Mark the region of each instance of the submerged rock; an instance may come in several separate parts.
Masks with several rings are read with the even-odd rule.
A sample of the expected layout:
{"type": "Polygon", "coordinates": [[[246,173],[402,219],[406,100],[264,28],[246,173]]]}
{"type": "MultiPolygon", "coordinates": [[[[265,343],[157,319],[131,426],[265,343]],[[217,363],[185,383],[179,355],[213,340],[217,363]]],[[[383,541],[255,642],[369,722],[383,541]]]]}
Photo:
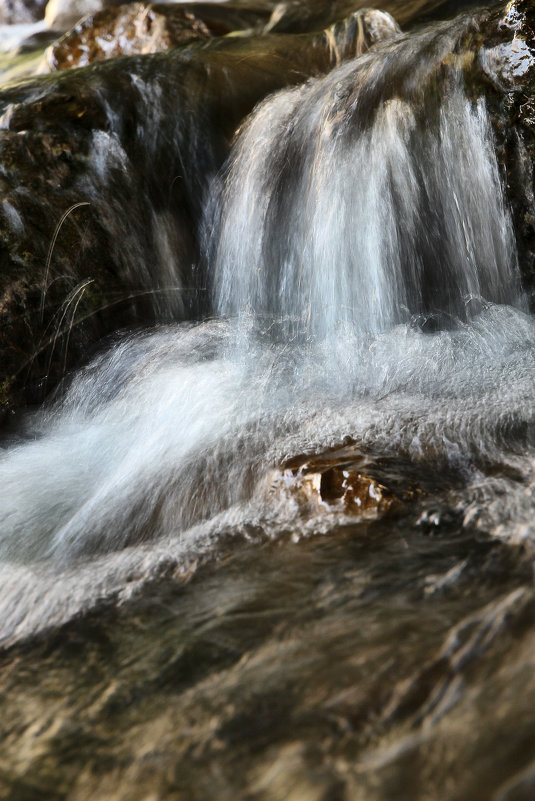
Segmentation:
{"type": "Polygon", "coordinates": [[[375,521],[294,543],[288,538],[271,544],[228,547],[220,562],[182,576],[162,564],[161,575],[140,588],[132,581],[117,604],[108,602],[0,652],[0,691],[2,695],[0,787],[5,798],[144,801],[148,798],[273,801],[439,799],[514,801],[532,799],[535,684],[534,596],[531,567],[501,544],[459,533],[441,542],[418,534],[413,527],[375,521]],[[444,578],[443,591],[428,596],[430,574],[444,578]]]}
{"type": "MultiPolygon", "coordinates": [[[[366,0],[335,0],[326,4],[323,0],[284,0],[275,4],[266,29],[272,32],[298,32],[324,28],[356,11],[363,10],[374,5],[366,0]]],[[[384,0],[379,5],[381,11],[391,14],[403,27],[411,26],[431,20],[451,17],[464,10],[480,6],[479,0],[384,0]]]]}

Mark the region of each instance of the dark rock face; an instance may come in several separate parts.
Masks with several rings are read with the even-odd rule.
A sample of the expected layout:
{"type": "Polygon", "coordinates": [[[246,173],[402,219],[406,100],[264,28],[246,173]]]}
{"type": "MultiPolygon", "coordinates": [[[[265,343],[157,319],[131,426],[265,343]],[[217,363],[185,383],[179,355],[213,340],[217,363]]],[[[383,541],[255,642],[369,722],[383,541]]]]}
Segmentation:
{"type": "Polygon", "coordinates": [[[504,171],[506,197],[513,211],[513,217],[521,266],[526,287],[532,297],[535,290],[535,203],[533,167],[535,163],[535,12],[532,3],[521,0],[515,0],[503,11],[497,11],[489,19],[489,36],[478,51],[478,65],[482,73],[487,102],[492,111],[497,144],[504,171]]]}
{"type": "Polygon", "coordinates": [[[113,9],[108,9],[83,19],[78,25],[47,50],[46,57],[49,68],[55,70],[85,66],[91,63],[125,55],[147,54],[166,50],[199,39],[211,38],[211,33],[204,23],[192,13],[184,10],[179,6],[160,4],[132,3],[113,9]]]}
{"type": "Polygon", "coordinates": [[[236,128],[253,106],[270,92],[324,72],[356,49],[344,30],[300,37],[290,35],[220,39],[160,54],[109,61],[84,70],[68,71],[5,90],[0,97],[0,181],[3,191],[0,230],[2,265],[0,296],[3,407],[37,401],[98,337],[123,325],[196,316],[203,310],[203,279],[199,272],[198,227],[201,219],[204,188],[226,158],[236,128]]]}
{"type": "Polygon", "coordinates": [[[183,579],[169,575],[119,605],[108,604],[34,640],[3,651],[0,661],[1,719],[0,785],[5,797],[83,801],[89,797],[125,801],[153,798],[204,801],[245,798],[255,801],[335,801],[449,798],[464,801],[527,801],[532,798],[535,683],[533,618],[535,601],[530,569],[501,545],[463,535],[421,536],[389,520],[304,541],[231,551],[222,562],[183,579]]]}

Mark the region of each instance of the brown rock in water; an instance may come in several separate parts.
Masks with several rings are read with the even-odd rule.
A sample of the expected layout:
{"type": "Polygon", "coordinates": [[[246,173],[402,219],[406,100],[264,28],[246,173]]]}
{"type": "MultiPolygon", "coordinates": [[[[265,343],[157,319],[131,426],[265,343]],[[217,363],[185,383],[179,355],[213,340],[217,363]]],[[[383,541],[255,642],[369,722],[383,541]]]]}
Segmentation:
{"type": "MultiPolygon", "coordinates": [[[[371,458],[363,452],[354,444],[348,444],[323,453],[309,456],[298,456],[291,459],[271,476],[270,487],[272,492],[296,500],[305,512],[320,513],[324,511],[329,513],[338,512],[348,515],[367,518],[380,516],[387,512],[396,500],[406,499],[413,494],[407,487],[396,487],[396,494],[382,482],[388,479],[388,469],[378,467],[371,458]],[[386,479],[377,480],[377,474],[384,475],[386,479]]],[[[408,479],[404,483],[408,485],[408,479]]]]}
{"type": "Polygon", "coordinates": [[[374,516],[386,512],[392,503],[392,496],[388,489],[372,478],[358,471],[334,466],[322,471],[317,471],[306,463],[297,472],[289,469],[274,474],[271,483],[272,490],[284,496],[293,497],[303,508],[317,512],[323,510],[330,512],[336,511],[355,516],[374,516]]]}
{"type": "Polygon", "coordinates": [[[119,56],[154,53],[199,39],[211,38],[212,34],[202,20],[176,4],[157,4],[137,2],[101,11],[85,18],[71,31],[49,47],[45,55],[47,66],[51,71],[83,66],[119,56]]]}

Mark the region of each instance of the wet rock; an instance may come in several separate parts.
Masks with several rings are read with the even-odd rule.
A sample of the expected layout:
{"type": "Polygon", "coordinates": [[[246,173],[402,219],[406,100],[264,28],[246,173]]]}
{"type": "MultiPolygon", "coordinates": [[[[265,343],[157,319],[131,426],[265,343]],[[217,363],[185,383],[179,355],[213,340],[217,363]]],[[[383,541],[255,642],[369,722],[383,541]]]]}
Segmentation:
{"type": "Polygon", "coordinates": [[[372,478],[354,470],[332,467],[328,468],[321,472],[317,472],[306,463],[295,471],[289,469],[273,474],[271,481],[272,491],[287,498],[293,498],[308,512],[317,513],[323,511],[331,513],[337,511],[354,516],[366,516],[384,513],[392,504],[392,496],[388,489],[372,478]]]}
{"type": "Polygon", "coordinates": [[[528,799],[533,783],[535,676],[534,596],[531,565],[522,572],[506,547],[469,539],[441,547],[412,530],[374,521],[293,543],[289,538],[259,547],[243,544],[181,581],[168,570],[136,591],[126,590],[119,603],[108,601],[0,651],[1,735],[0,790],[4,798],[141,801],[151,798],[305,800],[400,799],[528,799]],[[444,573],[462,557],[473,567],[462,580],[431,599],[421,591],[428,573],[444,573]],[[501,570],[488,570],[492,553],[501,570]]]}
{"type": "Polygon", "coordinates": [[[91,63],[123,55],[146,54],[167,50],[175,46],[199,39],[211,38],[211,33],[203,21],[179,5],[132,3],[117,8],[105,10],[84,18],[78,25],[50,47],[45,55],[47,65],[50,70],[57,70],[85,66],[91,63]]]}
{"type": "Polygon", "coordinates": [[[524,283],[534,302],[535,293],[535,202],[533,166],[535,162],[535,7],[527,0],[514,0],[489,14],[484,21],[484,38],[475,49],[475,60],[471,70],[482,77],[487,104],[491,112],[499,157],[503,172],[506,199],[511,209],[524,283]]]}
{"type": "Polygon", "coordinates": [[[480,50],[479,57],[482,70],[498,89],[504,91],[514,91],[532,83],[535,79],[535,38],[530,10],[524,3],[512,1],[506,8],[504,13],[496,20],[494,35],[498,42],[484,47],[480,50]],[[503,37],[505,41],[498,40],[503,37]]]}
{"type": "Polygon", "coordinates": [[[0,24],[11,24],[30,23],[42,19],[45,11],[46,0],[0,0],[0,24]]]}
{"type": "Polygon", "coordinates": [[[348,443],[322,453],[306,456],[296,456],[274,471],[270,479],[270,491],[286,500],[291,499],[297,502],[307,514],[336,513],[365,518],[381,516],[394,507],[400,508],[402,503],[414,500],[421,491],[410,470],[392,460],[383,460],[380,464],[360,449],[356,443],[348,443]]]}
{"type": "MultiPolygon", "coordinates": [[[[396,23],[384,12],[364,10],[316,35],[274,34],[213,39],[175,51],[95,64],[91,69],[48,76],[1,93],[0,184],[4,190],[0,224],[1,273],[0,294],[3,406],[26,400],[37,400],[97,337],[126,324],[199,315],[207,311],[204,278],[200,264],[198,231],[207,181],[223,164],[237,127],[255,104],[269,93],[317,75],[384,38],[398,35],[396,23]]],[[[474,95],[484,93],[495,125],[496,139],[515,227],[525,284],[535,288],[535,227],[533,173],[535,158],[535,89],[526,49],[533,50],[533,7],[524,0],[477,14],[469,34],[451,58],[462,64],[474,95]]],[[[227,26],[259,22],[266,8],[244,12],[240,4],[212,4],[194,17],[212,33],[227,20],[227,26]]],[[[180,15],[190,15],[196,4],[180,4],[180,15]]]]}
{"type": "Polygon", "coordinates": [[[355,57],[361,54],[371,47],[379,42],[384,41],[400,33],[401,30],[393,17],[388,13],[373,9],[365,9],[361,11],[356,11],[341,21],[333,23],[327,30],[327,34],[332,37],[333,51],[336,55],[339,51],[341,55],[338,61],[346,59],[349,52],[355,57]]]}

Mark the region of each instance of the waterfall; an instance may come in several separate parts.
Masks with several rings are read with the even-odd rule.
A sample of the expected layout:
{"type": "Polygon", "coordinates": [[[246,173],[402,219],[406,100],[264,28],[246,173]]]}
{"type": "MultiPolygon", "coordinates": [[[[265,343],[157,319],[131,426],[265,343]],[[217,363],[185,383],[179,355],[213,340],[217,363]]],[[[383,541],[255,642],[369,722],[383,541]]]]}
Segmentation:
{"type": "MultiPolygon", "coordinates": [[[[215,319],[122,336],[74,378],[65,394],[24,421],[0,451],[0,552],[6,626],[4,635],[42,624],[42,598],[47,597],[47,619],[62,620],[81,606],[156,572],[162,564],[187,565],[200,554],[214,552],[226,536],[318,533],[344,520],[343,510],[303,511],[296,500],[278,490],[272,476],[291,455],[322,452],[350,438],[366,452],[390,455],[430,470],[454,469],[468,488],[476,471],[493,462],[508,463],[511,472],[528,470],[514,449],[531,442],[530,392],[535,329],[525,312],[510,217],[505,204],[485,101],[471,99],[463,86],[461,58],[452,55],[467,22],[463,20],[408,36],[400,35],[323,77],[265,99],[242,126],[230,158],[205,203],[205,257],[215,319]]],[[[533,513],[527,498],[509,487],[507,500],[519,521],[511,537],[528,528],[533,513]]],[[[512,512],[499,503],[491,506],[484,497],[486,528],[497,531],[512,512]]],[[[472,509],[477,497],[468,489],[455,501],[460,509],[472,509]]],[[[168,251],[167,233],[160,251],[168,251]]]]}
{"type": "Polygon", "coordinates": [[[217,211],[220,217],[208,227],[217,230],[210,249],[215,261],[214,295],[218,313],[280,322],[285,338],[302,335],[334,342],[347,329],[363,338],[411,320],[438,326],[470,318],[485,302],[521,304],[514,238],[508,211],[504,208],[500,179],[485,101],[470,102],[463,90],[461,72],[453,66],[446,78],[436,75],[452,37],[426,32],[418,37],[403,38],[331,72],[327,77],[267,99],[251,117],[242,132],[229,165],[217,211]]]}

